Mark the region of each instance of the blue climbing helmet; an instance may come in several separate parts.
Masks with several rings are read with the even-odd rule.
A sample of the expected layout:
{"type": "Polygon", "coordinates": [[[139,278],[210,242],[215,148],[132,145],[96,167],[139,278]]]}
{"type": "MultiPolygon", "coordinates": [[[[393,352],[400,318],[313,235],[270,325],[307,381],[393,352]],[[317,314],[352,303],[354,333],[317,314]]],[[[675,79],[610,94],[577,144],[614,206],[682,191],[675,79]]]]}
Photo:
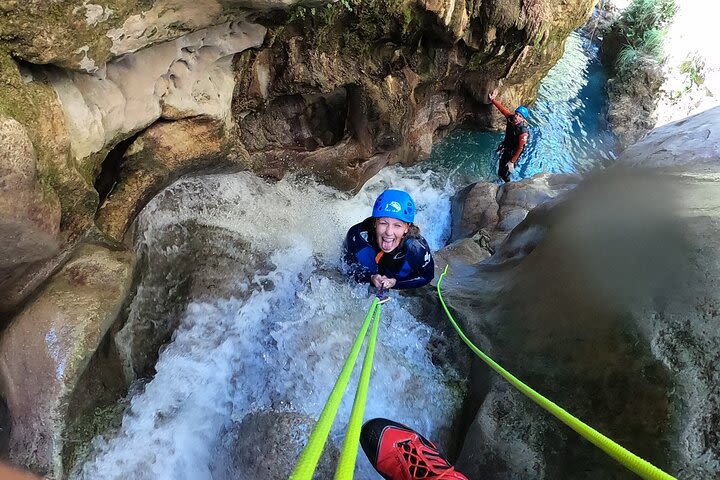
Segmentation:
{"type": "Polygon", "coordinates": [[[374,204],[372,217],[377,218],[384,217],[395,218],[411,224],[414,220],[416,207],[412,198],[407,192],[399,190],[389,189],[383,192],[377,199],[374,204]]]}
{"type": "Polygon", "coordinates": [[[520,105],[515,111],[515,113],[519,113],[525,120],[529,119],[529,110],[526,106],[520,105]]]}

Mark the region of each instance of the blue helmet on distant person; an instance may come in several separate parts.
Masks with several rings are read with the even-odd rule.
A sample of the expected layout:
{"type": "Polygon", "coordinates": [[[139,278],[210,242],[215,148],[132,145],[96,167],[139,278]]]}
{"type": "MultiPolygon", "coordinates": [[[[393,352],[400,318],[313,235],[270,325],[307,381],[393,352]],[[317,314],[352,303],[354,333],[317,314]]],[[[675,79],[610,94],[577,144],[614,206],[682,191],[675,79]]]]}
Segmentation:
{"type": "Polygon", "coordinates": [[[415,203],[412,198],[407,192],[399,190],[389,189],[383,192],[377,199],[374,204],[372,217],[377,218],[386,217],[398,219],[405,222],[410,223],[414,222],[416,208],[415,203]]]}
{"type": "Polygon", "coordinates": [[[520,105],[515,111],[515,113],[519,113],[525,120],[529,119],[529,110],[526,106],[520,105]]]}

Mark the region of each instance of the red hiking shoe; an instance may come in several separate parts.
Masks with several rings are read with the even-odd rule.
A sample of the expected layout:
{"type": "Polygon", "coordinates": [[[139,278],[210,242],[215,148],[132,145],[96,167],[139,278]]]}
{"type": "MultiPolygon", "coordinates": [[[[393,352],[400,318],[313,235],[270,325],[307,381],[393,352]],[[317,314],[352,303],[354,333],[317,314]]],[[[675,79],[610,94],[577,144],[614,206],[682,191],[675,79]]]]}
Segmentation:
{"type": "Polygon", "coordinates": [[[387,480],[469,480],[455,469],[439,451],[436,446],[421,435],[406,426],[386,419],[377,418],[369,421],[362,427],[361,438],[361,444],[369,460],[376,470],[387,480]]]}

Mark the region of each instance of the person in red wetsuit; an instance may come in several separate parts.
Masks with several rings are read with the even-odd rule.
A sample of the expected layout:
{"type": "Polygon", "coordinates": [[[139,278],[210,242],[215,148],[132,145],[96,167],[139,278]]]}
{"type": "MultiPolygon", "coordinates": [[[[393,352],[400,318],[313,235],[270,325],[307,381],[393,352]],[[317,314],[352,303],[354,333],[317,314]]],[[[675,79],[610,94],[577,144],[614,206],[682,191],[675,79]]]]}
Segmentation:
{"type": "Polygon", "coordinates": [[[466,476],[457,471],[440,452],[434,444],[418,433],[406,426],[383,418],[375,418],[365,423],[362,428],[360,441],[364,452],[375,469],[387,480],[469,480],[466,476]]]}
{"type": "Polygon", "coordinates": [[[527,120],[529,116],[529,111],[527,107],[521,105],[512,113],[498,101],[496,99],[497,92],[495,91],[489,94],[490,101],[506,118],[507,122],[505,136],[503,141],[498,148],[501,157],[499,162],[498,173],[499,177],[505,182],[509,182],[518,160],[524,149],[529,139],[529,132],[527,120]]]}

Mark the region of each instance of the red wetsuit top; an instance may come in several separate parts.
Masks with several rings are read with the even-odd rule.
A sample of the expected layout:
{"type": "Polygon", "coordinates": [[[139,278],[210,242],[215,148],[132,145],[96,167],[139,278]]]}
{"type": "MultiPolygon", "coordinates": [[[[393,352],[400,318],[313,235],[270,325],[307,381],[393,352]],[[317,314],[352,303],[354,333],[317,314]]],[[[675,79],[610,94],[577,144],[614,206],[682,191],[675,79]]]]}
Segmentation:
{"type": "Polygon", "coordinates": [[[503,143],[504,152],[503,159],[505,163],[510,162],[516,164],[528,140],[529,132],[526,121],[515,122],[515,114],[503,106],[499,101],[492,99],[491,101],[506,118],[507,122],[505,137],[503,143]]]}

